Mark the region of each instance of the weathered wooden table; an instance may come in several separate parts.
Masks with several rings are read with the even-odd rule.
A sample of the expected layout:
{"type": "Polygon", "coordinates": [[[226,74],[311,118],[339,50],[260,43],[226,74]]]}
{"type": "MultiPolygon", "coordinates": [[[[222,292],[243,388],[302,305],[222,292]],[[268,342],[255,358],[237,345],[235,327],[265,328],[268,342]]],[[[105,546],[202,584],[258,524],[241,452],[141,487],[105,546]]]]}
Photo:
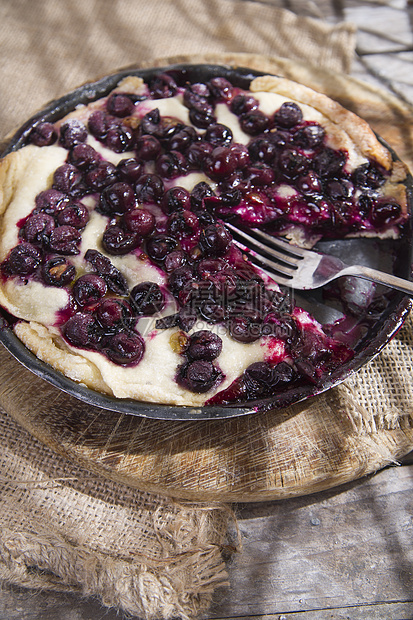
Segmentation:
{"type": "MultiPolygon", "coordinates": [[[[289,500],[236,505],[235,509],[243,545],[242,552],[235,554],[228,567],[231,586],[216,593],[215,601],[208,614],[209,619],[233,619],[264,618],[268,620],[413,620],[413,455],[408,455],[400,465],[383,470],[376,474],[333,490],[289,500]]],[[[351,75],[386,89],[413,105],[413,3],[403,0],[356,1],[352,0],[266,0],[273,4],[303,14],[324,19],[330,23],[345,19],[357,25],[357,52],[351,75]]],[[[0,599],[0,620],[121,620],[121,615],[105,609],[96,603],[61,594],[32,593],[4,587],[0,599]]]]}

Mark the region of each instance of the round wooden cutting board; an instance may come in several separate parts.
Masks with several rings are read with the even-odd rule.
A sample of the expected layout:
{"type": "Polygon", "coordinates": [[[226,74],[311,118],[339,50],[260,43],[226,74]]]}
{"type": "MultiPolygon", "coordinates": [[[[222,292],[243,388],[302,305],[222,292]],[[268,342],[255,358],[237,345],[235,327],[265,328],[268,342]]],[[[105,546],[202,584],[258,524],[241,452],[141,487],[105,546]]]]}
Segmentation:
{"type": "MultiPolygon", "coordinates": [[[[376,470],[408,453],[413,447],[413,428],[409,425],[369,429],[358,425],[346,405],[347,387],[339,386],[317,397],[286,409],[222,420],[180,421],[155,420],[120,414],[86,405],[35,376],[1,347],[0,352],[0,405],[26,429],[56,452],[106,477],[145,490],[195,501],[255,501],[277,499],[320,491],[358,478],[376,470]]],[[[333,97],[366,119],[372,126],[413,170],[413,126],[411,109],[394,97],[346,76],[340,76],[287,60],[242,54],[224,56],[173,57],[156,61],[157,66],[182,62],[229,64],[249,67],[282,75],[306,84],[333,97]]]]}

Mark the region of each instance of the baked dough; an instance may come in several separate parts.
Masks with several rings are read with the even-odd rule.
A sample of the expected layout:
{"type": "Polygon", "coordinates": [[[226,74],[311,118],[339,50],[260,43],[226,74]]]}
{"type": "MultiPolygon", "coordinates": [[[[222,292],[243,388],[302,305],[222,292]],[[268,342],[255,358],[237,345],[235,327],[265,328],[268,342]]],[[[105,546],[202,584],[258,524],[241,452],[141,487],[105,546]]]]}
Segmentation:
{"type": "MultiPolygon", "coordinates": [[[[56,250],[44,236],[33,241],[43,255],[34,273],[15,273],[10,265],[10,255],[14,248],[26,242],[25,224],[36,209],[36,197],[56,185],[55,171],[67,162],[74,145],[68,146],[62,140],[45,146],[29,144],[5,157],[0,163],[0,260],[3,266],[0,290],[0,305],[17,320],[13,324],[14,332],[36,356],[70,378],[95,390],[116,396],[159,403],[196,406],[220,401],[219,394],[227,394],[221,402],[247,401],[263,394],[248,375],[249,387],[245,388],[245,372],[256,364],[274,368],[292,369],[291,377],[274,382],[274,389],[286,389],[289,380],[317,380],[351,357],[351,347],[346,347],[329,335],[315,319],[298,307],[281,310],[293,326],[300,343],[296,345],[274,328],[253,339],[237,338],[225,322],[210,321],[200,316],[185,330],[180,322],[168,328],[159,327],[159,318],[172,316],[183,303],[170,290],[171,272],[144,252],[145,245],[117,255],[101,244],[107,226],[124,219],[123,211],[110,213],[99,207],[101,190],[90,188],[68,197],[68,202],[81,203],[88,213],[88,220],[82,229],[82,238],[75,253],[60,252],[76,270],[76,277],[65,286],[51,285],[39,276],[42,265],[56,250]],[[137,363],[116,363],[107,352],[111,345],[100,349],[94,345],[79,346],[70,341],[64,328],[70,316],[93,311],[73,300],[73,284],[83,276],[95,273],[94,267],[86,257],[88,250],[105,257],[128,286],[122,297],[130,300],[129,292],[140,283],[154,283],[164,293],[160,312],[147,316],[140,314],[131,331],[141,334],[143,353],[137,363]],[[179,369],[200,361],[187,351],[191,337],[201,331],[212,333],[220,340],[222,348],[216,358],[200,359],[217,373],[208,390],[191,386],[179,379],[179,369]],[[311,356],[317,346],[325,348],[334,363],[317,362],[320,376],[314,376],[314,368],[307,370],[303,358],[311,340],[319,343],[312,345],[311,356]],[[302,351],[298,360],[295,347],[302,351]]],[[[386,200],[398,205],[397,215],[377,228],[361,217],[359,230],[353,225],[344,236],[397,236],[408,215],[405,181],[407,170],[378,140],[365,122],[325,96],[290,80],[264,75],[253,80],[248,93],[235,88],[233,95],[252,96],[258,103],[258,112],[272,119],[284,104],[296,103],[303,116],[296,126],[316,125],[324,129],[323,148],[346,154],[343,174],[347,183],[358,168],[373,165],[383,176],[382,183],[369,191],[374,201],[386,200]]],[[[141,78],[131,75],[121,81],[108,97],[77,108],[53,126],[60,135],[67,124],[77,122],[90,129],[90,115],[105,109],[112,94],[129,95],[133,104],[131,114],[114,117],[133,134],[142,135],[142,119],[158,111],[161,117],[176,125],[194,127],[182,86],[165,98],[148,96],[148,88],[141,78]]],[[[215,102],[213,119],[208,124],[228,127],[232,135],[230,142],[213,142],[214,150],[238,142],[246,150],[259,133],[246,133],[237,114],[231,109],[230,100],[222,97],[215,102]]],[[[164,190],[179,186],[191,193],[200,183],[207,183],[218,198],[222,193],[221,179],[193,166],[192,170],[164,178],[164,190]]],[[[100,161],[110,162],[118,171],[120,162],[135,157],[135,143],[122,150],[110,148],[105,141],[90,132],[82,142],[93,149],[100,161]]],[[[273,234],[282,234],[296,243],[311,246],[324,234],[296,218],[273,234]]],[[[215,257],[197,242],[181,240],[176,248],[185,254],[182,265],[215,257]]],[[[276,204],[299,204],[296,181],[283,178],[274,194],[276,204]]],[[[134,196],[134,208],[150,210],[158,225],[151,235],[165,233],[167,218],[158,201],[147,203],[134,196]]],[[[253,214],[266,188],[253,182],[249,192],[252,204],[234,205],[233,214],[242,219],[246,211],[253,214]]],[[[234,270],[239,269],[241,253],[232,245],[217,257],[227,265],[231,252],[236,255],[234,270]]],[[[265,275],[261,274],[267,297],[281,296],[279,287],[265,275]]],[[[258,136],[291,131],[287,121],[286,127],[266,128],[258,136]]],[[[144,174],[155,174],[154,161],[145,161],[144,174]]],[[[315,147],[301,146],[301,152],[311,158],[315,147]]],[[[205,139],[206,128],[195,125],[195,131],[205,139]]],[[[258,170],[271,167],[265,162],[258,161],[258,170]]],[[[112,289],[104,294],[111,299],[117,296],[112,289]]],[[[221,213],[214,222],[226,218],[221,213]]]]}

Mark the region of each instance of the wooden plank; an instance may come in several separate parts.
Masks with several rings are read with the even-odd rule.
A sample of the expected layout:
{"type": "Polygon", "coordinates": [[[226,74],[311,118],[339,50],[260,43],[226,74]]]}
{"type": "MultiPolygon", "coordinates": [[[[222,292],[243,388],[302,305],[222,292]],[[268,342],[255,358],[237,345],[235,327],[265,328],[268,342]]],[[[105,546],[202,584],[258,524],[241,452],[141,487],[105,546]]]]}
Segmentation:
{"type": "MultiPolygon", "coordinates": [[[[323,492],[313,496],[280,502],[247,505],[239,508],[238,513],[243,550],[235,556],[229,568],[231,587],[218,595],[216,605],[211,609],[210,618],[238,617],[247,618],[253,616],[311,612],[307,619],[323,618],[314,614],[316,610],[334,610],[351,607],[350,619],[376,616],[355,615],[354,608],[379,605],[386,602],[406,603],[412,618],[413,566],[412,536],[413,532],[413,502],[412,487],[413,465],[390,468],[360,482],[347,485],[336,491],[323,492]]],[[[342,618],[335,613],[327,618],[342,618]]],[[[377,617],[389,619],[393,616],[383,615],[377,617]]]]}

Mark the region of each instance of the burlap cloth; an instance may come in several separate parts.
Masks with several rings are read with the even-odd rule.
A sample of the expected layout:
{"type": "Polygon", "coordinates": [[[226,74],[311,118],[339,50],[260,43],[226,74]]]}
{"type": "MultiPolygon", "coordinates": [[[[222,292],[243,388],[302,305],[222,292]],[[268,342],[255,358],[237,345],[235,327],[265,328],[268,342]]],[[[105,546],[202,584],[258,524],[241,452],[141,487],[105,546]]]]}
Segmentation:
{"type": "MultiPolygon", "coordinates": [[[[98,598],[104,605],[145,618],[194,618],[208,608],[214,590],[227,582],[223,552],[229,548],[227,533],[232,512],[226,504],[187,504],[111,482],[55,454],[20,427],[7,413],[2,411],[0,465],[0,578],[9,583],[30,588],[67,591],[98,598]]],[[[239,0],[105,0],[12,0],[0,1],[0,134],[2,138],[45,103],[86,81],[126,66],[150,61],[155,57],[212,53],[244,53],[286,57],[307,62],[338,72],[349,71],[354,49],[354,29],[350,24],[329,25],[317,20],[298,16],[274,6],[239,0]]],[[[409,323],[386,351],[345,386],[354,393],[348,402],[356,433],[374,432],[375,428],[410,425],[412,414],[410,376],[413,359],[413,331],[409,323]],[[376,383],[373,377],[394,374],[394,390],[383,395],[383,384],[376,383]],[[384,403],[379,412],[373,405],[379,400],[384,403]]]]}

